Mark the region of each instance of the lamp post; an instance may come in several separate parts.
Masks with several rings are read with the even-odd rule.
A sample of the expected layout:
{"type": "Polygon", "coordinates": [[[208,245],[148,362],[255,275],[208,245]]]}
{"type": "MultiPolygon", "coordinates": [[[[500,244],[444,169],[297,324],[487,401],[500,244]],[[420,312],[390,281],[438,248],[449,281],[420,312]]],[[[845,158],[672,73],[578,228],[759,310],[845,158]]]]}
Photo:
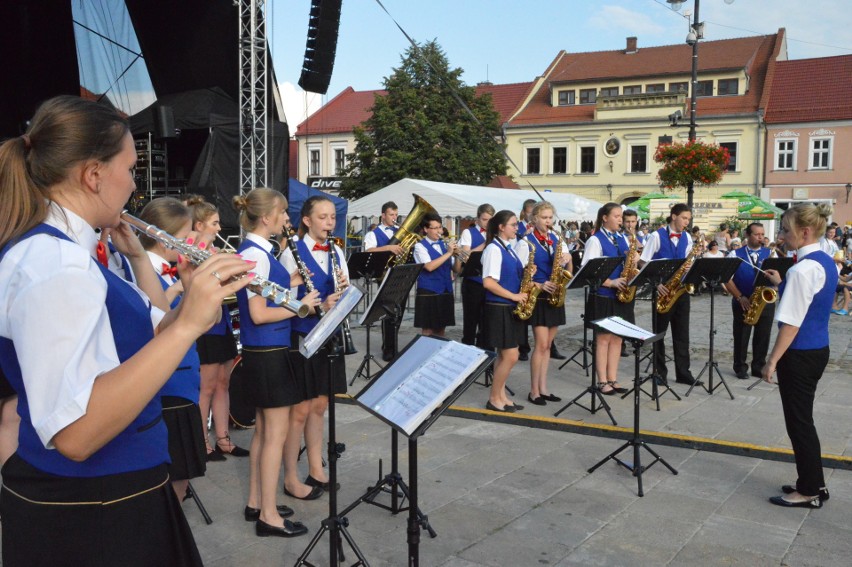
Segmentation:
{"type": "Polygon", "coordinates": [[[846,193],[846,203],[849,203],[850,192],[852,192],[852,183],[848,183],[845,185],[846,193]]]}

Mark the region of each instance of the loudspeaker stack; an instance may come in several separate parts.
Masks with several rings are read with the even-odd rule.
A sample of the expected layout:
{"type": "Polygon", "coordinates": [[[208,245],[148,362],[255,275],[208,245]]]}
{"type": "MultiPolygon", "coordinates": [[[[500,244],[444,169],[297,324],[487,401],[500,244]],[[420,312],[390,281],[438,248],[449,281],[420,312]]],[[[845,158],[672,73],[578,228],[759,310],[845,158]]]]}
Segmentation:
{"type": "Polygon", "coordinates": [[[312,0],[310,14],[305,55],[302,71],[298,84],[306,91],[323,94],[327,92],[333,69],[339,28],[342,0],[312,0]]]}

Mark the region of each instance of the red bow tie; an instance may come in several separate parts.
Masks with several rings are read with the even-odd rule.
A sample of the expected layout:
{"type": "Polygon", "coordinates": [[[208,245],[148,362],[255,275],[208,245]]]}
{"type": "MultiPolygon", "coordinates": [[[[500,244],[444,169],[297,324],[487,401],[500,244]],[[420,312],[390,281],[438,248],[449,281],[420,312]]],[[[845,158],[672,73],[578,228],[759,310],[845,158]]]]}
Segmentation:
{"type": "Polygon", "coordinates": [[[671,238],[680,238],[682,235],[682,233],[678,232],[680,233],[670,233],[669,236],[671,238]]]}
{"type": "Polygon", "coordinates": [[[169,275],[172,277],[176,277],[177,273],[177,268],[173,267],[166,263],[162,263],[161,271],[161,275],[169,275]]]}
{"type": "Polygon", "coordinates": [[[107,248],[103,242],[99,241],[96,247],[96,257],[98,262],[103,266],[107,268],[109,267],[108,264],[107,248]]]}
{"type": "Polygon", "coordinates": [[[797,253],[793,253],[793,256],[792,256],[794,263],[797,263],[797,253]]]}
{"type": "Polygon", "coordinates": [[[322,245],[318,243],[315,243],[314,248],[313,246],[312,251],[322,251],[326,252],[330,251],[330,245],[328,244],[322,245]]]}
{"type": "Polygon", "coordinates": [[[486,231],[486,229],[484,228],[479,228],[479,232],[481,233],[485,233],[486,231]]]}

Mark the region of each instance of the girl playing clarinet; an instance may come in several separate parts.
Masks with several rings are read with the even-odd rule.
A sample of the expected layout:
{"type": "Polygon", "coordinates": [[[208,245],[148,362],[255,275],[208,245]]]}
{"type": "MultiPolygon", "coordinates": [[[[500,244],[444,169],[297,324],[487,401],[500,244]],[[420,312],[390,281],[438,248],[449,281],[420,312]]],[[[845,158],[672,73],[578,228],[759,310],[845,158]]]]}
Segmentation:
{"type": "Polygon", "coordinates": [[[444,337],[446,326],[455,326],[455,313],[452,272],[457,271],[460,264],[454,262],[456,243],[446,244],[442,238],[442,226],[440,216],[436,213],[426,213],[422,224],[425,235],[413,248],[415,262],[424,265],[418,277],[415,305],[414,327],[422,329],[421,333],[426,336],[433,335],[444,337]]]}

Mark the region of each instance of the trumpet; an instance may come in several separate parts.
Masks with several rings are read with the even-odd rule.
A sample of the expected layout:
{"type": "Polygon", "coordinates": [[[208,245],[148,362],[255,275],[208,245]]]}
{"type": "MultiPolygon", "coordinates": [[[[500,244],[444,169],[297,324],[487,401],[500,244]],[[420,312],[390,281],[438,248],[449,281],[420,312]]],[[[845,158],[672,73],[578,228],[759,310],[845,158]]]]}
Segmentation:
{"type": "Polygon", "coordinates": [[[457,240],[449,238],[443,238],[444,243],[448,248],[452,245],[456,245],[456,249],[453,255],[456,258],[461,262],[464,263],[468,261],[470,256],[470,252],[461,249],[458,245],[457,240]]]}
{"type": "MultiPolygon", "coordinates": [[[[213,253],[208,250],[203,250],[171,235],[154,225],[146,223],[125,210],[120,215],[122,221],[138,232],[147,236],[169,249],[177,251],[196,267],[212,256],[213,253]]],[[[255,276],[247,287],[253,292],[294,313],[301,318],[306,317],[310,311],[309,306],[296,300],[289,290],[271,281],[255,276]]],[[[244,274],[230,280],[246,278],[244,274]]]]}

